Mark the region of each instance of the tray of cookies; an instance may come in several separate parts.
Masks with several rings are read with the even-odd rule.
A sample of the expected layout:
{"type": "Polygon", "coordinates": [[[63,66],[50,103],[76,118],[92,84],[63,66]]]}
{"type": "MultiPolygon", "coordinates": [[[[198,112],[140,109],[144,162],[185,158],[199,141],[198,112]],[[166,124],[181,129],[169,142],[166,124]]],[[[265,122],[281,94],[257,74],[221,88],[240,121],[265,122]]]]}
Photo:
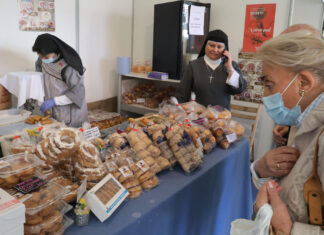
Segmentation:
{"type": "Polygon", "coordinates": [[[35,168],[39,163],[38,159],[34,156],[35,155],[24,153],[20,153],[22,154],[16,154],[1,158],[0,163],[0,187],[5,189],[9,189],[11,188],[18,183],[28,179],[33,176],[35,172],[35,168]]]}
{"type": "Polygon", "coordinates": [[[26,196],[28,198],[24,202],[26,209],[26,215],[32,216],[34,215],[47,216],[51,211],[56,210],[57,205],[64,195],[68,192],[64,187],[53,182],[48,182],[48,183],[37,190],[33,192],[26,196]]]}
{"type": "Polygon", "coordinates": [[[64,234],[64,230],[72,224],[73,224],[73,220],[72,220],[65,215],[63,215],[67,212],[64,213],[58,210],[57,210],[47,216],[40,224],[34,225],[29,225],[25,224],[24,227],[24,231],[25,235],[30,235],[51,234],[60,235],[64,234]]]}
{"type": "Polygon", "coordinates": [[[74,183],[69,179],[63,176],[59,176],[54,178],[49,182],[53,182],[62,186],[65,187],[65,188],[67,191],[64,195],[62,199],[66,202],[68,203],[76,200],[77,198],[77,192],[79,185],[75,183],[74,183]]]}

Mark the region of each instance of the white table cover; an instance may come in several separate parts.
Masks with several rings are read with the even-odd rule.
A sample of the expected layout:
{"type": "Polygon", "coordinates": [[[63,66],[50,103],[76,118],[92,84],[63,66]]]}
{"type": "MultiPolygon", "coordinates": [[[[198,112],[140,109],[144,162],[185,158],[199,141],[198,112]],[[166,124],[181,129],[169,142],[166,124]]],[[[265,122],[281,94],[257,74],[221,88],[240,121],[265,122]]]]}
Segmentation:
{"type": "Polygon", "coordinates": [[[26,71],[22,72],[10,72],[6,74],[0,78],[0,84],[6,88],[9,92],[17,97],[18,101],[17,106],[20,107],[25,103],[27,99],[31,98],[43,102],[44,100],[44,87],[43,76],[41,72],[33,72],[26,71]]]}

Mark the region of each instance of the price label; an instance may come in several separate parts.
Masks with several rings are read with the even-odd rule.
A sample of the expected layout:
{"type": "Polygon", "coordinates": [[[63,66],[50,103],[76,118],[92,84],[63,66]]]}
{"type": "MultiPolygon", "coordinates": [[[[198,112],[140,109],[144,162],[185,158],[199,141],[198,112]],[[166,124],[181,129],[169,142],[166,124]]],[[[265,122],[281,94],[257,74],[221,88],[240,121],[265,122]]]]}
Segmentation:
{"type": "Polygon", "coordinates": [[[149,170],[149,166],[147,164],[144,160],[141,160],[137,162],[136,164],[143,172],[147,172],[145,171],[149,170]]]}
{"type": "Polygon", "coordinates": [[[100,132],[98,128],[99,127],[93,127],[95,128],[91,128],[86,130],[85,129],[83,133],[85,138],[88,140],[90,140],[101,136],[100,132]]]}
{"type": "Polygon", "coordinates": [[[35,176],[33,176],[33,177],[18,184],[14,186],[15,189],[22,193],[26,194],[46,184],[46,181],[35,176]]]}
{"type": "Polygon", "coordinates": [[[237,140],[237,136],[236,133],[234,133],[226,135],[226,137],[229,143],[231,143],[237,140]]]}
{"type": "Polygon", "coordinates": [[[143,98],[137,98],[136,101],[136,103],[145,103],[145,99],[143,98]]]}
{"type": "Polygon", "coordinates": [[[126,166],[119,168],[119,170],[124,177],[127,178],[125,177],[129,177],[133,175],[132,171],[126,166]]]}

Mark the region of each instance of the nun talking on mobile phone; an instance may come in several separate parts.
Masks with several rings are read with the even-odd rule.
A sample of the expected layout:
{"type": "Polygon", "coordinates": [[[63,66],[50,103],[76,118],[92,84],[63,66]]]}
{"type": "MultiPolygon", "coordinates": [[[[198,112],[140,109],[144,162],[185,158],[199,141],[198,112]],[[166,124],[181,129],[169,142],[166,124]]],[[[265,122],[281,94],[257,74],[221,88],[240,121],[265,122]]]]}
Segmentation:
{"type": "Polygon", "coordinates": [[[230,110],[230,105],[231,95],[240,94],[246,89],[246,82],[236,62],[232,61],[232,57],[229,51],[228,40],[228,36],[221,30],[215,30],[209,32],[202,47],[198,57],[196,60],[190,62],[186,70],[177,90],[176,97],[180,104],[189,101],[191,96],[191,92],[196,93],[196,101],[201,104],[206,106],[211,105],[219,105],[230,110]]]}

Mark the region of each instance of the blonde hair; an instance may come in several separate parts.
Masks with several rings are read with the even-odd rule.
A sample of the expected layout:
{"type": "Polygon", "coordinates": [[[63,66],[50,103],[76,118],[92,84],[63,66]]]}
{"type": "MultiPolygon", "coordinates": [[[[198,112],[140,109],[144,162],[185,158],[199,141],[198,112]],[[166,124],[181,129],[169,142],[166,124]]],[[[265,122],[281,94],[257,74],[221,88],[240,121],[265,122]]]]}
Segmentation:
{"type": "Polygon", "coordinates": [[[262,46],[258,48],[257,53],[257,57],[264,62],[285,67],[293,72],[298,73],[304,70],[311,72],[314,76],[324,82],[324,41],[317,36],[315,36],[310,32],[306,30],[298,30],[298,31],[282,34],[276,37],[265,42],[262,46]]]}

